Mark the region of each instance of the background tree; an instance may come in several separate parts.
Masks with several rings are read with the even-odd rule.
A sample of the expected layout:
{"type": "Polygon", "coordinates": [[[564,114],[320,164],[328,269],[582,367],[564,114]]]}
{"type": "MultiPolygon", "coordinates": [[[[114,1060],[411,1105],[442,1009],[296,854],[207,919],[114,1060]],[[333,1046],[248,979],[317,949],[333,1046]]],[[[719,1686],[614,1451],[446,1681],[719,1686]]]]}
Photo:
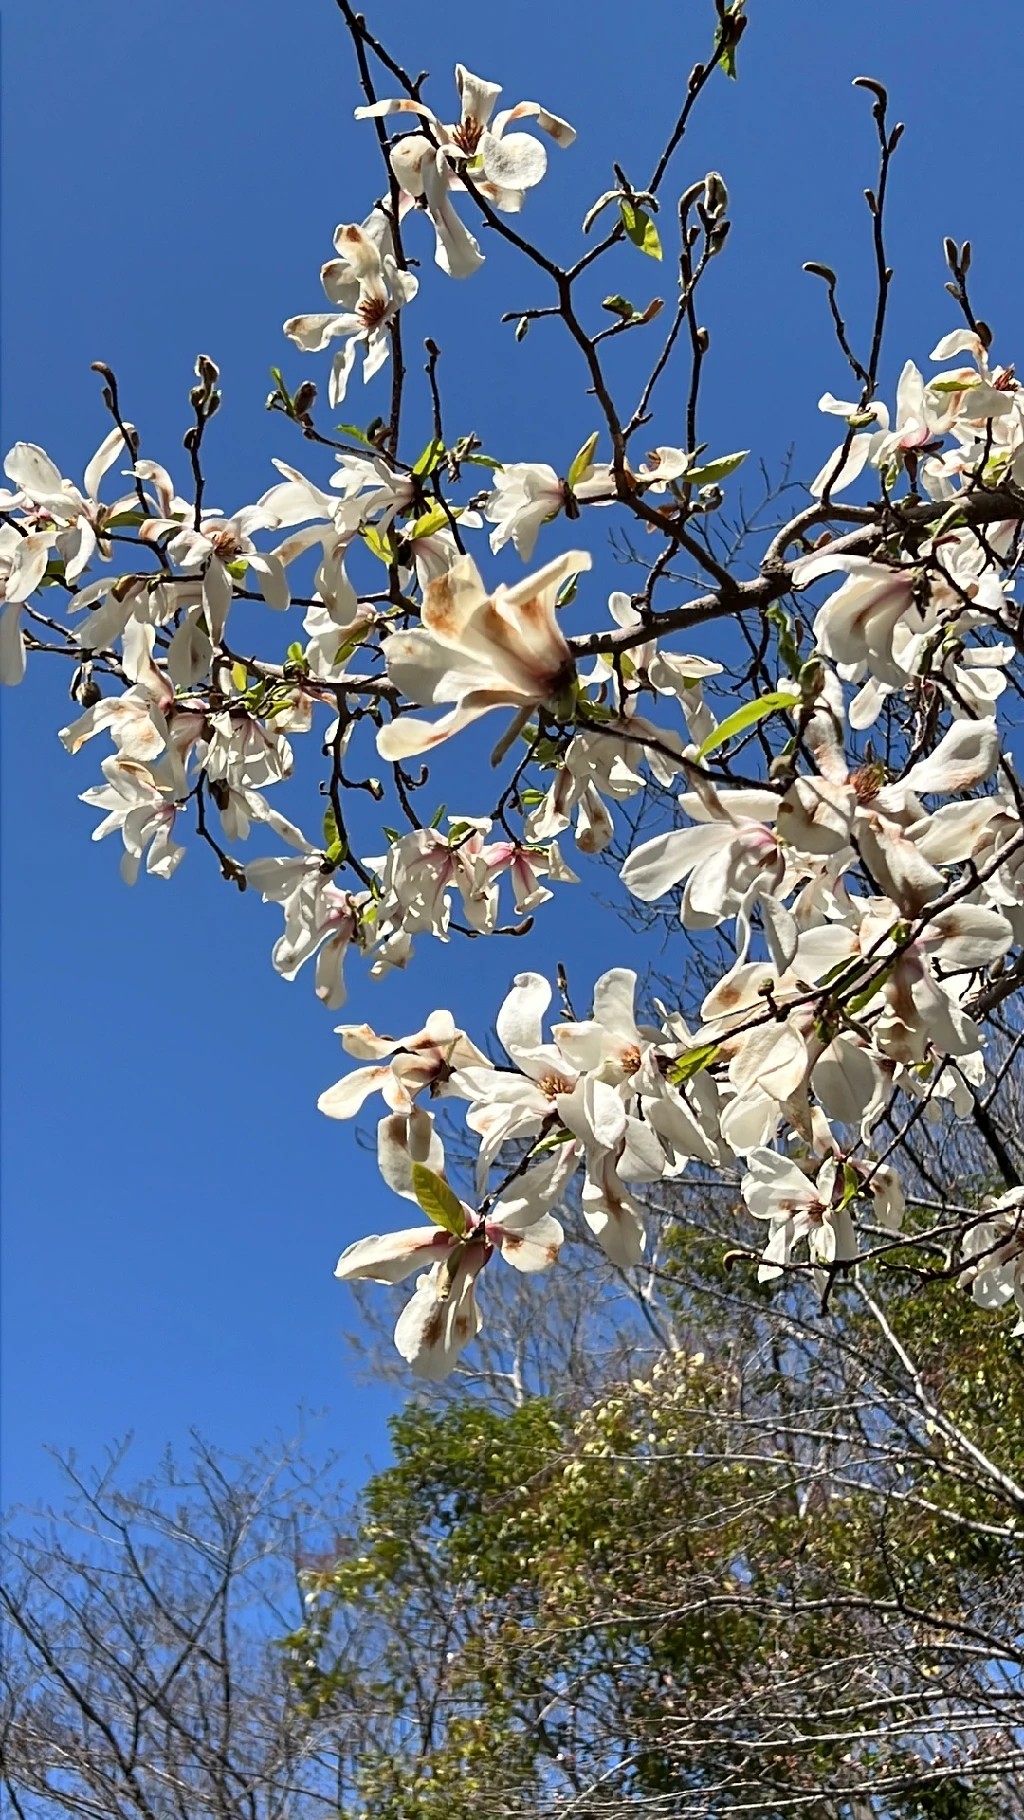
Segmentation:
{"type": "Polygon", "coordinates": [[[336,1815],[344,1799],[344,1755],[354,1744],[337,1712],[313,1718],[293,1690],[279,1639],[303,1621],[302,1564],[340,1532],[343,1504],[330,1465],[314,1471],[298,1446],[238,1462],[220,1455],[197,1439],[186,1461],[167,1460],[151,1481],[132,1483],[126,1449],[118,1450],[101,1471],[83,1473],[71,1458],[62,1464],[69,1497],[61,1510],[36,1520],[12,1517],[6,1533],[0,1702],[0,1772],[11,1814],[29,1820],[157,1820],[173,1814],[183,1820],[269,1820],[336,1815]]]}

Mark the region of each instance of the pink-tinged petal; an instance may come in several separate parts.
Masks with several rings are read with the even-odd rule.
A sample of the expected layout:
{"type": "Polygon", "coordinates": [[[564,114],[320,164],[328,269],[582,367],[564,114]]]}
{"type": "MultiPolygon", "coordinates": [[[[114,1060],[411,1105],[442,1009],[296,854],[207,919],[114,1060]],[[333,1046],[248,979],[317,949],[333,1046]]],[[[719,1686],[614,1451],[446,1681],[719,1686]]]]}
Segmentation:
{"type": "Polygon", "coordinates": [[[499,138],[491,134],[485,135],[480,147],[485,172],[489,180],[503,189],[521,191],[534,187],[542,180],[547,168],[547,155],[542,144],[531,135],[524,133],[512,133],[499,138]]]}
{"type": "Polygon", "coordinates": [[[423,192],[437,236],[435,255],[436,262],[450,277],[458,279],[472,275],[485,260],[478,243],[450,204],[450,168],[443,154],[438,152],[435,156],[425,159],[422,166],[423,192]]]}
{"type": "Polygon", "coordinates": [[[919,795],[936,794],[957,794],[967,791],[991,776],[1000,755],[1000,736],[994,719],[956,720],[929,756],[917,762],[902,780],[904,787],[919,795]]]}
{"type": "Polygon", "coordinates": [[[334,311],[301,315],[288,319],[283,326],[283,333],[303,351],[311,353],[320,351],[335,337],[346,332],[345,325],[347,318],[334,311]]]}
{"type": "Polygon", "coordinates": [[[695,827],[675,830],[655,837],[634,849],[623,865],[620,876],[629,891],[643,902],[652,902],[676,886],[694,866],[718,851],[731,835],[732,829],[719,823],[707,823],[695,827]]]}
{"type": "MultiPolygon", "coordinates": [[[[83,479],[85,494],[88,499],[96,498],[102,478],[121,453],[127,453],[124,436],[119,428],[114,428],[104,439],[86,467],[83,479]]],[[[126,423],[125,428],[131,436],[134,426],[126,423]]]]}
{"type": "Polygon", "coordinates": [[[39,586],[45,574],[49,553],[54,541],[52,534],[46,531],[30,533],[21,538],[14,553],[4,592],[6,600],[11,603],[26,602],[39,586]]]}
{"type": "Polygon", "coordinates": [[[398,1283],[423,1267],[431,1253],[450,1251],[454,1242],[451,1235],[439,1228],[418,1227],[364,1238],[347,1247],[340,1257],[334,1273],[339,1280],[350,1281],[359,1279],[387,1283],[398,1283]]]}
{"type": "Polygon", "coordinates": [[[575,141],[576,131],[567,121],[553,114],[535,101],[526,100],[520,102],[510,109],[502,111],[494,120],[494,134],[502,135],[508,123],[523,119],[534,119],[541,130],[551,137],[560,148],[566,149],[575,141]]]}
{"type": "Polygon", "coordinates": [[[814,1185],[794,1161],[766,1148],[752,1149],[747,1159],[747,1173],[741,1182],[741,1192],[748,1208],[755,1217],[776,1220],[784,1217],[790,1212],[810,1206],[817,1199],[814,1185]]]}
{"type": "Polygon", "coordinates": [[[267,605],[278,611],[287,611],[292,601],[283,564],[277,556],[251,553],[248,558],[248,567],[258,575],[260,591],[267,605]]]}
{"type": "Polygon", "coordinates": [[[559,1222],[550,1214],[528,1206],[525,1217],[519,1217],[514,1209],[503,1210],[500,1206],[487,1221],[487,1238],[497,1245],[505,1262],[522,1273],[532,1274],[546,1270],[556,1262],[564,1239],[564,1232],[559,1222]]]}
{"type": "Polygon", "coordinates": [[[13,686],[20,684],[24,677],[27,663],[25,642],[21,629],[21,605],[9,602],[0,612],[0,685],[13,686]]]}
{"type": "Polygon", "coordinates": [[[478,1244],[469,1247],[456,1266],[453,1279],[449,1284],[447,1263],[437,1264],[430,1273],[420,1278],[415,1292],[399,1319],[394,1336],[396,1348],[417,1375],[429,1381],[439,1381],[450,1374],[461,1352],[480,1330],[481,1318],[475,1301],[475,1278],[486,1261],[486,1248],[478,1244]]]}
{"type": "Polygon", "coordinates": [[[619,1179],[612,1156],[607,1155],[590,1161],[581,1199],[584,1218],[610,1261],[620,1269],[631,1269],[640,1263],[645,1249],[645,1235],[640,1204],[630,1195],[619,1179]]]}
{"type": "Polygon", "coordinates": [[[223,563],[217,557],[211,557],[203,574],[202,587],[203,604],[211,639],[216,645],[222,639],[228,613],[233,597],[232,580],[223,563]]]}
{"type": "Polygon", "coordinates": [[[353,1071],[319,1096],[317,1104],[319,1110],[329,1117],[339,1119],[351,1117],[358,1112],[367,1098],[379,1090],[390,1077],[390,1068],[383,1066],[371,1066],[353,1071]]]}
{"type": "Polygon", "coordinates": [[[1005,954],[1013,942],[1014,934],[1010,922],[997,911],[976,905],[960,904],[940,913],[923,933],[922,945],[929,947],[938,943],[938,958],[944,972],[958,972],[992,965],[1005,954]]]}
{"type": "Polygon", "coordinates": [[[637,975],[631,968],[615,968],[607,971],[595,983],[593,999],[595,1020],[614,1036],[634,1044],[638,1038],[634,1009],[637,975]]]}
{"type": "Polygon", "coordinates": [[[430,1113],[415,1107],[410,1113],[392,1113],[379,1122],[377,1130],[377,1160],[382,1178],[394,1192],[411,1201],[417,1200],[412,1180],[413,1163],[425,1164],[434,1174],[442,1174],[444,1167],[444,1149],[430,1113]]]}
{"type": "Polygon", "coordinates": [[[515,976],[513,987],[500,1007],[496,1022],[496,1033],[507,1054],[514,1060],[531,1056],[543,1046],[542,1020],[552,998],[550,983],[537,973],[523,973],[515,976]]]}
{"type": "Polygon", "coordinates": [[[411,114],[437,124],[437,117],[427,106],[408,98],[404,97],[377,101],[371,104],[365,104],[355,108],[353,118],[358,119],[372,119],[383,118],[402,113],[411,114]]]}
{"type": "Polygon", "coordinates": [[[426,753],[464,729],[493,708],[502,705],[507,698],[500,694],[482,699],[469,697],[440,721],[429,723],[412,716],[401,716],[379,730],[376,741],[379,756],[390,762],[397,762],[426,753]]]}
{"type": "Polygon", "coordinates": [[[18,442],[10,450],[4,461],[4,472],[16,485],[36,500],[64,493],[63,478],[59,470],[43,449],[30,443],[18,442]]]}
{"type": "Polygon", "coordinates": [[[729,1078],[738,1094],[753,1086],[782,1102],[791,1098],[803,1084],[807,1069],[807,1054],[804,1040],[795,1028],[778,1024],[773,1020],[751,1030],[741,1038],[741,1046],[730,1064],[729,1078]]]}
{"type": "Polygon", "coordinates": [[[853,1125],[860,1122],[873,1101],[881,1076],[871,1056],[863,1044],[841,1033],[825,1048],[815,1065],[811,1077],[811,1086],[827,1116],[840,1123],[853,1125]]]}

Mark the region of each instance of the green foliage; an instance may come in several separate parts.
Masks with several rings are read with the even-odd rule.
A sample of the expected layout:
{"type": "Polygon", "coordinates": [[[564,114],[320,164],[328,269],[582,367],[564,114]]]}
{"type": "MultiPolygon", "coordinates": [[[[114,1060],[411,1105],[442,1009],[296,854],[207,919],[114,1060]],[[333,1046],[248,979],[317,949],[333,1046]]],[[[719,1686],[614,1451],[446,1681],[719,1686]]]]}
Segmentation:
{"type": "MultiPolygon", "coordinates": [[[[787,1279],[739,1297],[720,1241],[698,1225],[676,1225],[664,1249],[679,1329],[723,1334],[722,1303],[732,1303],[728,1331],[715,1352],[678,1350],[581,1408],[536,1398],[505,1414],[473,1398],[437,1410],[417,1404],[392,1421],[393,1465],[369,1482],[350,1546],[318,1582],[309,1633],[292,1641],[304,1695],[314,1707],[368,1708],[352,1773],[367,1820],[478,1820],[482,1812],[536,1816],[598,1780],[607,1800],[674,1802],[724,1778],[734,1800],[762,1801],[757,1820],[790,1813],[793,1799],[840,1786],[847,1773],[877,1776],[889,1791],[878,1820],[996,1820],[980,1778],[931,1777],[951,1700],[989,1697],[986,1667],[956,1653],[963,1630],[1012,1645],[1024,1576],[1024,1553],[992,1477],[968,1471],[969,1455],[923,1414],[860,1298],[836,1292],[826,1326],[787,1279]],[[878,1734],[878,1692],[888,1679],[915,1723],[878,1734]],[[775,1709],[789,1699],[793,1716],[781,1725],[775,1709]]],[[[926,1394],[979,1445],[1010,1472],[1024,1454],[1024,1378],[1007,1364],[1005,1335],[975,1309],[908,1276],[894,1276],[886,1307],[903,1346],[926,1359],[926,1394]]]]}

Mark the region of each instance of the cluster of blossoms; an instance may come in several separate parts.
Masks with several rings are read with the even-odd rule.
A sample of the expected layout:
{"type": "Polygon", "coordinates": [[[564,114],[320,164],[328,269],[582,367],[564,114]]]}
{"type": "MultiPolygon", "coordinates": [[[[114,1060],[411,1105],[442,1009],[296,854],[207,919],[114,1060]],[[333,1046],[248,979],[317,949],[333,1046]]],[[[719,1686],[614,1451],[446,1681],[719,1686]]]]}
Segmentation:
{"type": "MultiPolygon", "coordinates": [[[[279,460],[276,484],[232,515],[186,499],[120,416],[76,485],[31,443],[8,453],[0,505],[0,678],[14,684],[56,620],[38,603],[63,600],[79,715],[59,735],[71,753],[102,733],[113,746],[84,802],[104,812],[93,838],[120,833],[125,880],[174,872],[190,805],[225,874],[284,913],[272,963],[287,980],[314,959],[317,997],[340,1008],[347,950],[365,953],[374,977],[409,962],[416,937],[498,931],[504,878],[520,929],[559,885],[579,882],[558,840],[589,856],[612,848],[618,807],[678,790],[678,823],[632,846],[620,867],[624,889],[644,905],[671,898],[686,931],[731,933],[733,958],[688,1025],[674,1008],[637,1023],[635,972],[616,966],[596,982],[591,1016],[544,1025],[551,989],[538,973],[520,973],[496,1020],[506,1062],[495,1066],[443,1010],[401,1040],[342,1025],[343,1047],[360,1065],[320,1099],[327,1116],[348,1119],[377,1091],[389,1108],[377,1131],[381,1177],[431,1222],[349,1246],[337,1275],[392,1283],[422,1271],[395,1333],[399,1350],[421,1376],[443,1376],[479,1328],[475,1282],[495,1251],[521,1271],[552,1266],[564,1237],[557,1213],[578,1176],[585,1223],[616,1267],[631,1270],[645,1251],[642,1187],[699,1167],[736,1174],[748,1213],[767,1224],[762,1277],[810,1264],[823,1284],[861,1255],[863,1228],[899,1229],[906,1195],[880,1136],[896,1094],[932,1115],[969,1113],[984,1077],[984,1006],[1024,931],[1023,800],[996,716],[1022,636],[1013,585],[1022,517],[1007,504],[1024,485],[1024,392],[973,329],[943,339],[932,380],[907,363],[893,423],[883,403],[820,402],[847,430],[811,488],[817,502],[765,565],[779,650],[772,685],[720,721],[714,684],[725,663],[670,649],[650,595],[611,594],[607,624],[575,640],[562,627],[571,600],[586,597],[592,555],[574,547],[512,583],[487,577],[466,543],[476,534],[530,564],[546,527],[595,507],[639,513],[651,529],[715,510],[722,482],[743,460],[662,444],[642,463],[596,461],[593,437],[561,476],[547,462],[498,464],[470,437],[431,440],[414,464],[398,460],[395,436],[353,433],[323,485],[279,460]],[[501,719],[490,760],[512,774],[495,807],[419,820],[409,765],[490,717],[501,719]],[[369,733],[408,823],[378,855],[357,854],[343,819],[354,789],[345,775],[369,733]],[[294,772],[293,740],[315,729],[332,764],[322,838],[312,839],[268,799],[294,772]],[[431,1104],[459,1100],[480,1151],[472,1206],[451,1188],[431,1104]],[[851,533],[811,548],[802,536],[847,485],[871,473],[886,501],[851,533]],[[282,615],[301,611],[303,634],[277,663],[247,655],[252,600],[282,615]],[[838,576],[805,628],[773,603],[838,576]],[[219,844],[261,830],[287,850],[239,863],[219,844]],[[448,496],[469,469],[487,484],[457,504],[448,496]],[[116,568],[127,542],[149,560],[138,573],[116,568]],[[115,465],[124,489],[108,504],[98,497],[115,465]],[[365,558],[381,564],[369,589],[352,578],[365,558]],[[884,723],[885,761],[860,736],[884,723]],[[757,775],[732,774],[740,751],[757,775]],[[295,564],[313,576],[298,595],[295,564]]],[[[451,201],[461,193],[486,210],[517,211],[547,168],[543,142],[513,125],[527,118],[560,147],[574,132],[534,101],[495,114],[499,90],[457,66],[460,119],[447,124],[412,95],[357,110],[376,119],[411,113],[422,126],[389,146],[397,198],[338,230],[322,279],[331,310],[289,319],[284,333],[306,353],[334,348],[328,397],[343,399],[361,346],[365,380],[379,373],[418,286],[400,248],[403,218],[426,213],[444,272],[466,278],[483,256],[451,201]]],[[[985,1208],[964,1239],[963,1277],[986,1307],[1023,1297],[1019,1191],[985,1208]]],[[[217,367],[201,357],[192,398],[199,429],[220,403],[217,367]]],[[[730,616],[741,596],[680,608],[679,626],[730,616]]],[[[308,428],[308,396],[279,384],[269,403],[308,428]]],[[[704,182],[706,230],[715,232],[725,188],[714,173],[704,182]]],[[[356,786],[377,801],[386,787],[369,776],[356,786]]]]}

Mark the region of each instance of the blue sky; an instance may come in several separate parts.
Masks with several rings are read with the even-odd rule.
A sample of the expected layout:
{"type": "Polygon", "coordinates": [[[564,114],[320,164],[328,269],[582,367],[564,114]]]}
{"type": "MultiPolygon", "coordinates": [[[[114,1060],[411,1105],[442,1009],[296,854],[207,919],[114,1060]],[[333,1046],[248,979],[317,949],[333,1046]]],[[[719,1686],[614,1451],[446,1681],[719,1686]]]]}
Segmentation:
{"type": "MultiPolygon", "coordinates": [[[[108,1439],[134,1428],[145,1458],[195,1425],[237,1449],[294,1426],[299,1406],[326,1412],[317,1433],[344,1451],[353,1478],[382,1453],[390,1391],[357,1378],[342,1337],[354,1305],[330,1275],[340,1246],[395,1217],[370,1159],[315,1111],[316,1094],[341,1072],[338,1043],[306,977],[286,987],[268,965],[278,913],[237,896],[194,849],[171,884],[121,885],[114,846],[89,843],[93,817],[76,795],[98,779],[98,746],[69,760],[54,733],[70,716],[63,665],[39,658],[25,686],[3,699],[3,1499],[44,1495],[51,1485],[45,1442],[95,1455],[108,1439]]],[[[351,119],[357,95],[346,35],[331,1],[152,0],[37,0],[3,15],[4,167],[2,441],[37,440],[75,477],[106,430],[91,360],[110,361],[144,445],[184,482],[188,384],[198,350],[221,362],[225,402],[208,438],[208,499],[230,511],[266,489],[276,453],[324,481],[331,467],[263,410],[269,365],[326,381],[324,359],[303,361],[279,335],[284,317],[319,307],[318,271],[337,221],[361,218],[381,188],[372,128],[351,119]]],[[[1024,33],[1014,0],[973,0],[969,32],[958,0],[916,6],[884,0],[751,0],[737,83],[716,82],[676,168],[680,186],[717,167],[729,183],[734,234],[705,291],[712,346],[702,432],[716,453],[750,446],[775,470],[794,443],[799,474],[814,473],[835,439],[814,404],[826,387],[845,395],[848,380],[828,331],[821,285],[799,271],[807,258],[836,265],[853,329],[865,338],[869,263],[863,189],[875,172],[868,100],[849,86],[861,72],[882,77],[907,128],[895,175],[890,237],[896,273],[885,389],[908,354],[921,361],[956,316],[943,290],[942,234],[973,238],[975,304],[997,329],[996,357],[1013,358],[1024,258],[1004,194],[998,74],[1012,91],[1024,33]]],[[[575,244],[582,213],[609,181],[613,156],[641,183],[660,148],[689,70],[708,44],[711,0],[660,0],[628,16],[614,0],[521,0],[515,10],[367,2],[368,17],[410,66],[433,71],[429,95],[446,114],[456,59],[573,119],[580,137],[529,201],[525,225],[554,252],[575,244]]],[[[546,300],[538,282],[492,246],[483,272],[461,287],[434,274],[425,224],[414,223],[424,285],[408,333],[439,340],[449,425],[478,433],[505,458],[567,462],[596,422],[568,350],[545,324],[516,347],[499,313],[546,300]]],[[[524,943],[423,948],[411,974],[374,986],[352,965],[346,1018],[409,1030],[442,1002],[479,1035],[516,969],[571,958],[581,1000],[600,968],[623,958],[622,928],[571,893],[524,943]]],[[[671,273],[627,249],[600,289],[671,296],[671,273]]],[[[366,422],[386,401],[387,379],[352,390],[344,414],[366,422]]],[[[667,407],[651,440],[682,442],[681,422],[667,407]]],[[[542,558],[572,544],[572,526],[547,531],[542,558]]],[[[604,557],[601,584],[631,585],[604,557]]]]}

